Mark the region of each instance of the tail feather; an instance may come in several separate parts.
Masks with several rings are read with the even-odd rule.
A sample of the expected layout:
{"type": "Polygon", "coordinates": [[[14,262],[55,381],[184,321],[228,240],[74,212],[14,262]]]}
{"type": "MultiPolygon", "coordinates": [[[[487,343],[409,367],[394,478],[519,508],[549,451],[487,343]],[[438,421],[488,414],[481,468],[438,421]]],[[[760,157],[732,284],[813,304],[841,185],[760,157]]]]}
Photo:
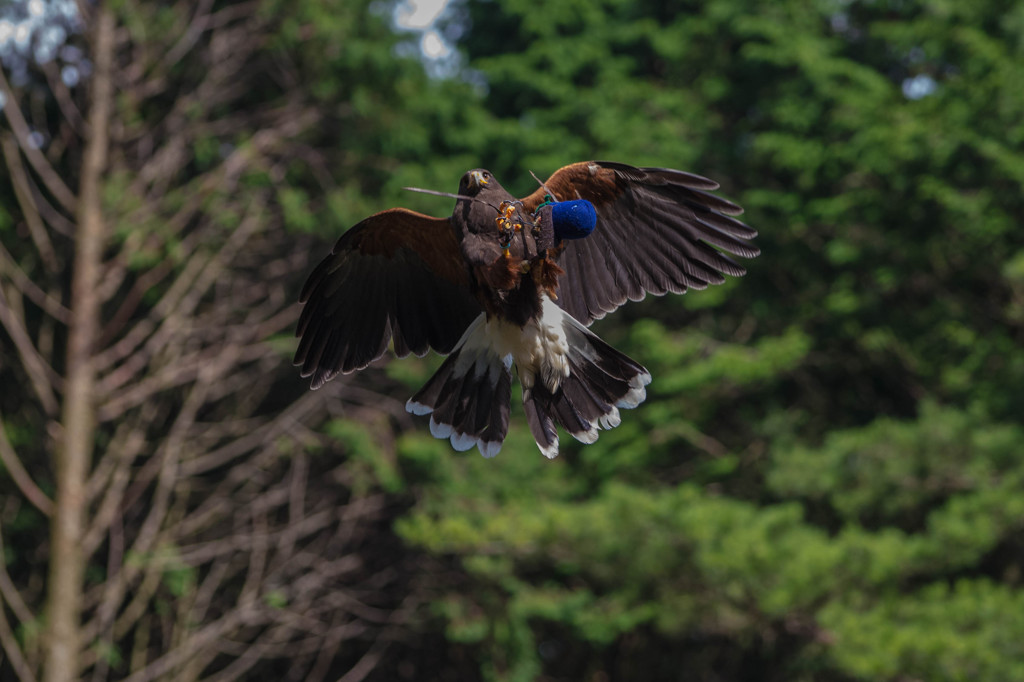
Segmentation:
{"type": "Polygon", "coordinates": [[[470,327],[452,352],[418,393],[407,402],[406,409],[413,414],[422,415],[430,414],[430,432],[437,438],[448,439],[455,450],[464,451],[476,446],[485,457],[493,457],[499,452],[507,431],[509,422],[511,387],[511,356],[502,357],[487,344],[479,341],[482,315],[470,327]]]}
{"type": "Polygon", "coordinates": [[[580,380],[578,384],[581,389],[581,396],[577,398],[570,392],[568,396],[569,400],[575,403],[585,403],[593,412],[598,414],[597,420],[600,428],[606,430],[617,427],[621,422],[616,395],[622,395],[630,390],[628,382],[609,380],[605,383],[611,384],[615,390],[610,390],[593,378],[588,383],[584,369],[580,368],[580,380]]]}
{"type": "Polygon", "coordinates": [[[576,439],[587,444],[595,442],[598,436],[597,428],[590,419],[591,414],[585,411],[585,405],[573,403],[570,398],[571,392],[565,390],[567,386],[571,386],[575,381],[571,375],[563,384],[560,390],[555,394],[549,396],[549,408],[555,421],[561,425],[576,439]]]}
{"type": "Polygon", "coordinates": [[[570,371],[552,388],[549,381],[535,381],[531,388],[524,390],[523,397],[527,418],[536,441],[543,454],[549,458],[558,455],[558,439],[555,424],[562,426],[576,439],[587,444],[597,440],[599,430],[614,428],[621,423],[619,408],[636,408],[646,397],[646,387],[652,378],[646,369],[602,340],[565,312],[559,310],[568,350],[567,364],[570,371]]]}
{"type": "Polygon", "coordinates": [[[531,432],[538,446],[543,454],[550,459],[557,456],[559,443],[557,429],[549,408],[550,400],[535,400],[533,394],[533,389],[524,389],[523,396],[524,409],[531,432]]]}
{"type": "Polygon", "coordinates": [[[559,452],[558,425],[582,443],[596,442],[600,430],[612,429],[621,423],[620,409],[636,408],[646,397],[646,386],[652,378],[646,369],[602,340],[544,295],[541,316],[521,327],[502,320],[488,320],[484,314],[474,321],[435,374],[407,404],[407,410],[418,415],[430,415],[430,432],[436,437],[449,440],[455,450],[467,450],[476,445],[486,458],[497,454],[508,431],[511,387],[511,366],[515,361],[523,388],[523,404],[531,432],[543,455],[553,459],[559,452]]]}

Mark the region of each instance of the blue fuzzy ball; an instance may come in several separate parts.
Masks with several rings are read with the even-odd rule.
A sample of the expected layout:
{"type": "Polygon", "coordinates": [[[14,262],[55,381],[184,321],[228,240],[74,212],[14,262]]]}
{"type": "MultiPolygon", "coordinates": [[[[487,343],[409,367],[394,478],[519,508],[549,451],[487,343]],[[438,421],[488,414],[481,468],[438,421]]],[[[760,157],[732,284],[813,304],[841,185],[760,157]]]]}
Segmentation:
{"type": "Polygon", "coordinates": [[[559,202],[555,203],[552,208],[552,221],[555,238],[559,240],[583,238],[591,234],[595,228],[597,219],[595,207],[591,202],[582,199],[559,202]]]}

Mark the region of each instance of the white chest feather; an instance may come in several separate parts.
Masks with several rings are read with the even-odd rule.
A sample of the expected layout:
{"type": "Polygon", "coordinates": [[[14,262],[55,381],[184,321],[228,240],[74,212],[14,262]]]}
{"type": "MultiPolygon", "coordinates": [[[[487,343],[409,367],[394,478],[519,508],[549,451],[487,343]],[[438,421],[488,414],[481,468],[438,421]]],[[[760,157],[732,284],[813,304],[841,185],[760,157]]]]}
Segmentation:
{"type": "Polygon", "coordinates": [[[540,319],[531,320],[523,327],[496,319],[487,320],[481,319],[467,331],[465,346],[468,355],[473,355],[472,351],[483,346],[503,358],[510,358],[516,364],[521,384],[525,390],[532,388],[538,376],[551,392],[555,392],[562,381],[570,372],[568,357],[569,349],[564,326],[565,312],[543,293],[540,319]]]}

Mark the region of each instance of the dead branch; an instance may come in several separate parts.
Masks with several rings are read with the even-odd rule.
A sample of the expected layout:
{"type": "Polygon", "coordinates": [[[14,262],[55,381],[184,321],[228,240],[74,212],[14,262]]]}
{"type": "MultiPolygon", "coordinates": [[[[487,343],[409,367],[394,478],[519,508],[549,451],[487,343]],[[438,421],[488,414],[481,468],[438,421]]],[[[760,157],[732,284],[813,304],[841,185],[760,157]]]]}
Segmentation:
{"type": "Polygon", "coordinates": [[[0,323],[6,330],[17,350],[35,393],[43,408],[50,417],[58,414],[59,408],[54,389],[59,380],[53,369],[39,353],[32,341],[25,326],[23,315],[19,315],[12,306],[12,301],[8,299],[4,292],[4,287],[0,285],[0,323]]]}
{"type": "Polygon", "coordinates": [[[7,249],[0,245],[0,270],[8,275],[16,288],[53,318],[63,324],[67,324],[69,319],[69,310],[58,300],[40,288],[24,271],[15,261],[7,249]]]}
{"type": "Polygon", "coordinates": [[[36,678],[26,660],[7,620],[4,610],[0,607],[0,648],[7,656],[20,682],[35,682],[36,678]]]}
{"type": "Polygon", "coordinates": [[[55,252],[46,230],[39,210],[35,203],[29,180],[21,161],[18,145],[10,134],[2,134],[0,138],[0,144],[2,148],[6,165],[10,174],[17,198],[30,235],[45,266],[52,272],[58,270],[58,264],[55,252]]]}
{"type": "MultiPolygon", "coordinates": [[[[60,175],[36,146],[30,144],[31,130],[19,106],[5,106],[3,110],[9,124],[15,135],[18,145],[34,170],[51,194],[68,213],[75,213],[77,204],[77,197],[64,182],[60,175]]],[[[0,90],[9,102],[18,102],[17,97],[0,68],[0,90]]]]}
{"type": "Polygon", "coordinates": [[[38,487],[22,464],[20,459],[7,437],[3,418],[0,414],[0,460],[4,465],[15,484],[29,502],[47,517],[51,516],[53,512],[53,501],[38,487]]]}
{"type": "MultiPolygon", "coordinates": [[[[5,604],[9,605],[20,623],[28,623],[35,620],[36,616],[29,608],[7,572],[2,533],[0,531],[0,596],[5,604]]],[[[4,610],[0,608],[0,614],[4,610]]]]}

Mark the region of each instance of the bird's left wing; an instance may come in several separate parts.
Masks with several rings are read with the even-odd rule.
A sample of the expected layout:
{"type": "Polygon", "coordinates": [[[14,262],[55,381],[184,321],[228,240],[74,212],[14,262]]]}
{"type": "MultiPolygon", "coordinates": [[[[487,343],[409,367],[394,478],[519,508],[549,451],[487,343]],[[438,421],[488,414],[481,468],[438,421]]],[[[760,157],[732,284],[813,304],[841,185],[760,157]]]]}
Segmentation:
{"type": "Polygon", "coordinates": [[[742,208],[707,191],[719,187],[714,181],[686,172],[661,168],[639,168],[619,163],[594,161],[571,164],[555,172],[537,191],[522,200],[526,210],[533,212],[543,201],[548,189],[556,200],[588,199],[596,208],[597,226],[586,238],[563,242],[558,248],[558,262],[565,271],[559,282],[558,303],[572,316],[587,325],[630,300],[639,301],[647,294],[683,293],[689,288],[701,289],[724,281],[724,275],[742,276],[746,270],[722,252],[749,258],[759,255],[759,249],[748,241],[758,233],[732,216],[742,214],[742,208]]]}
{"type": "Polygon", "coordinates": [[[304,304],[295,334],[301,338],[294,361],[303,376],[311,376],[314,390],[336,375],[362,369],[383,355],[393,338],[396,355],[425,354],[430,348],[442,353],[449,352],[481,309],[469,289],[468,271],[449,220],[398,208],[371,215],[344,234],[337,242],[331,254],[316,267],[303,287],[300,299],[304,304]]]}

